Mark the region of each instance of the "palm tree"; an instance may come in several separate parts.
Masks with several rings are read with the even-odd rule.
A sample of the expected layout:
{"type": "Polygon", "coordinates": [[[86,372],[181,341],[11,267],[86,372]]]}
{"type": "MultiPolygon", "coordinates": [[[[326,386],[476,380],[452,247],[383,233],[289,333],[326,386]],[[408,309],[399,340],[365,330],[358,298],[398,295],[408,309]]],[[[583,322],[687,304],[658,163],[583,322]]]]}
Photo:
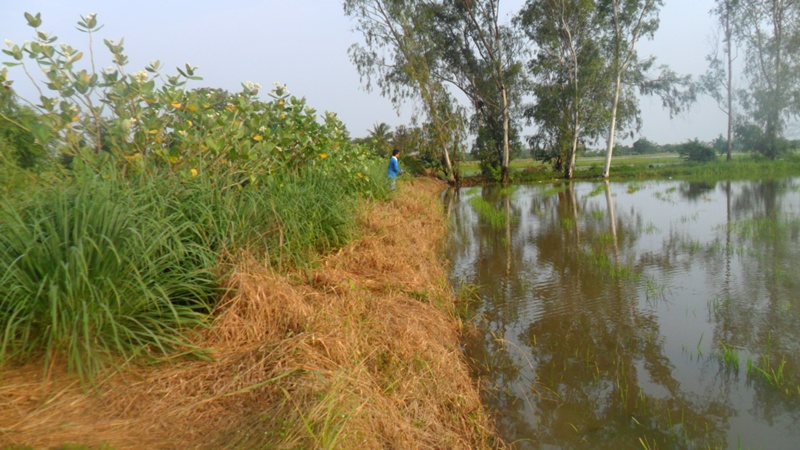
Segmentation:
{"type": "Polygon", "coordinates": [[[388,124],[382,122],[373,124],[372,129],[368,131],[369,135],[368,138],[377,153],[382,156],[388,156],[391,151],[391,142],[393,135],[391,128],[388,124]]]}

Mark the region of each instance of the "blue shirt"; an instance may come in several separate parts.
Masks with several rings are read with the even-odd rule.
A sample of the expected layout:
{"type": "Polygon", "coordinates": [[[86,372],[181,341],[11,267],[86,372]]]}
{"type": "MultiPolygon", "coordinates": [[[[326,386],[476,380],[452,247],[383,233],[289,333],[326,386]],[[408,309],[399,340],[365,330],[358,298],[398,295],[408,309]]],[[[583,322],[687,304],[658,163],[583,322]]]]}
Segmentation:
{"type": "Polygon", "coordinates": [[[393,156],[390,159],[387,171],[387,177],[392,178],[396,178],[400,173],[399,163],[397,157],[393,156]]]}

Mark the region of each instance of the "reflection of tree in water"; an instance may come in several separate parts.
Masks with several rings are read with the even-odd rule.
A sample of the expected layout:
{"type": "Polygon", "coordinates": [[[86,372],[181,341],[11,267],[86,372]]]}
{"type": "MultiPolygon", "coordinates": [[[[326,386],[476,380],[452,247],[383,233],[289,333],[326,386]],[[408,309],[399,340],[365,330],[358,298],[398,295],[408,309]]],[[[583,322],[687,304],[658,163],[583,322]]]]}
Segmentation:
{"type": "MultiPolygon", "coordinates": [[[[710,310],[714,325],[714,341],[717,348],[731,348],[738,352],[744,373],[745,359],[761,364],[766,370],[775,369],[785,360],[783,386],[774,386],[756,373],[749,376],[749,385],[754,388],[755,395],[752,413],[771,423],[777,415],[791,414],[797,422],[800,418],[800,313],[800,299],[796,294],[800,285],[797,275],[800,271],[800,246],[797,238],[800,233],[800,222],[795,211],[788,214],[783,211],[796,205],[798,195],[786,196],[797,188],[791,180],[727,184],[722,192],[728,204],[726,226],[720,229],[717,239],[708,246],[710,250],[703,253],[702,261],[709,275],[709,282],[718,293],[711,303],[710,310]],[[763,357],[769,358],[770,366],[763,364],[763,357]]],[[[722,378],[738,377],[739,370],[721,370],[722,378]]]]}
{"type": "Polygon", "coordinates": [[[524,294],[527,281],[524,274],[528,272],[524,259],[525,247],[517,244],[520,228],[525,226],[520,207],[511,202],[512,193],[488,188],[484,188],[480,196],[506,218],[502,227],[493,226],[488,219],[478,216],[474,226],[475,234],[472,239],[476,245],[468,281],[480,286],[482,296],[485,300],[480,316],[477,334],[466,341],[468,355],[476,361],[475,367],[478,375],[490,383],[487,400],[494,408],[503,411],[503,418],[497,424],[509,433],[529,436],[532,432],[528,422],[515,419],[528,410],[523,393],[515,392],[518,387],[526,385],[521,380],[530,379],[532,375],[529,368],[513,343],[506,340],[519,320],[521,302],[517,300],[524,294]]]}
{"type": "MultiPolygon", "coordinates": [[[[574,448],[594,448],[600,443],[608,448],[629,447],[641,437],[661,446],[688,446],[697,433],[704,433],[708,415],[729,414],[723,406],[713,401],[698,403],[681,391],[679,383],[672,376],[673,367],[662,350],[659,326],[655,315],[638,308],[636,286],[623,279],[616,279],[606,270],[595,270],[585,261],[611,253],[616,243],[624,261],[636,261],[635,255],[624,256],[627,250],[633,251],[637,220],[630,217],[616,221],[617,234],[622,238],[609,240],[604,238],[609,228],[606,222],[581,219],[596,216],[583,204],[577,204],[571,188],[560,195],[554,213],[545,219],[533,241],[538,251],[540,267],[549,267],[553,281],[536,293],[545,311],[538,320],[529,324],[521,339],[534,350],[538,389],[543,393],[534,400],[539,422],[538,439],[543,443],[574,448]],[[670,425],[683,422],[687,428],[682,435],[673,433],[670,425]],[[660,392],[658,397],[647,393],[655,390],[660,392]],[[571,224],[576,230],[567,229],[564,223],[571,224]]],[[[704,442],[724,442],[724,435],[711,428],[709,435],[701,437],[704,442]]],[[[607,214],[614,217],[611,196],[607,196],[607,214]]]]}
{"type": "Polygon", "coordinates": [[[689,181],[681,184],[678,190],[683,197],[689,200],[698,200],[715,191],[716,186],[716,182],[696,181],[689,181]]]}
{"type": "MultiPolygon", "coordinates": [[[[716,429],[708,417],[724,420],[733,413],[723,403],[707,398],[688,398],[672,375],[673,367],[663,352],[657,317],[638,308],[636,287],[613,269],[617,261],[631,262],[632,269],[637,269],[633,245],[641,231],[641,219],[631,213],[609,224],[614,215],[609,194],[605,206],[586,197],[579,199],[570,184],[553,196],[508,200],[486,189],[480,196],[518,219],[506,223],[504,229],[493,228],[479,218],[473,230],[474,254],[461,253],[475,265],[460,264],[459,275],[481,286],[484,302],[478,333],[466,342],[468,354],[478,362],[479,375],[491,381],[493,395],[488,400],[502,412],[501,431],[509,440],[528,439],[528,447],[547,445],[572,448],[631,447],[640,437],[664,447],[689,447],[695,440],[724,446],[724,431],[716,429]]],[[[464,199],[454,210],[474,216],[464,199]]]]}

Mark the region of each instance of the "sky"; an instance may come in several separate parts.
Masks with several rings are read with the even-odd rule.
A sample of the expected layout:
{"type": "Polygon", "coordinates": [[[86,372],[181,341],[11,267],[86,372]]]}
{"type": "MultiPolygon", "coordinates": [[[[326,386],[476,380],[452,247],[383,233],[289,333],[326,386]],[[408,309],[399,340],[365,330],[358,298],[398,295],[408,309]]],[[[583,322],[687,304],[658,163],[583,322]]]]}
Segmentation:
{"type": "MultiPolygon", "coordinates": [[[[242,83],[249,81],[263,85],[262,96],[276,83],[285,84],[293,95],[306,98],[308,105],[320,112],[336,112],[353,137],[366,136],[376,123],[384,122],[393,127],[409,123],[413,108],[407,105],[398,113],[390,101],[378,92],[367,92],[348,56],[348,48],[362,38],[355,30],[355,21],[343,14],[342,0],[228,0],[223,2],[206,0],[141,0],[133,1],[101,0],[0,0],[0,38],[19,44],[34,37],[33,29],[27,26],[23,12],[41,13],[43,22],[40,29],[81,50],[88,50],[87,36],[77,31],[74,25],[86,14],[95,13],[103,27],[95,36],[94,49],[101,68],[109,65],[103,39],[124,40],[125,51],[129,58],[128,73],[141,70],[152,60],[160,60],[166,74],[176,74],[175,67],[189,64],[197,67],[202,80],[188,86],[222,88],[232,92],[240,91],[242,83]]],[[[642,41],[639,47],[640,55],[655,55],[659,64],[666,64],[678,73],[698,75],[706,70],[714,21],[709,15],[714,0],[665,0],[666,5],[660,10],[661,27],[652,41],[642,41]]],[[[708,97],[700,99],[688,113],[671,119],[658,98],[642,98],[643,128],[634,138],[645,137],[657,143],[677,143],[696,138],[708,141],[725,132],[726,117],[708,97]]],[[[33,91],[21,70],[12,70],[9,77],[15,81],[14,88],[28,99],[33,91]]],[[[501,7],[507,12],[518,10],[524,0],[502,0],[501,7]]],[[[3,54],[0,61],[10,60],[3,54]]]]}

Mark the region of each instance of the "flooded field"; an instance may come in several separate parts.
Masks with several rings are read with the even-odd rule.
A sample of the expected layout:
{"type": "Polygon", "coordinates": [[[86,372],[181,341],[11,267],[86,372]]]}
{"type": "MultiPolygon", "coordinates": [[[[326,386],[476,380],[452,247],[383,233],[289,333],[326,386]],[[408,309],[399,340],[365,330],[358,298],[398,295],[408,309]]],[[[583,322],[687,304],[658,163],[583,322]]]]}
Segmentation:
{"type": "Polygon", "coordinates": [[[455,288],[476,299],[472,306],[477,332],[463,343],[488,391],[485,400],[495,411],[502,436],[520,449],[671,449],[675,448],[750,449],[800,449],[800,178],[775,181],[701,183],[677,181],[557,184],[528,186],[468,188],[446,194],[443,200],[453,222],[449,250],[455,288]]]}

